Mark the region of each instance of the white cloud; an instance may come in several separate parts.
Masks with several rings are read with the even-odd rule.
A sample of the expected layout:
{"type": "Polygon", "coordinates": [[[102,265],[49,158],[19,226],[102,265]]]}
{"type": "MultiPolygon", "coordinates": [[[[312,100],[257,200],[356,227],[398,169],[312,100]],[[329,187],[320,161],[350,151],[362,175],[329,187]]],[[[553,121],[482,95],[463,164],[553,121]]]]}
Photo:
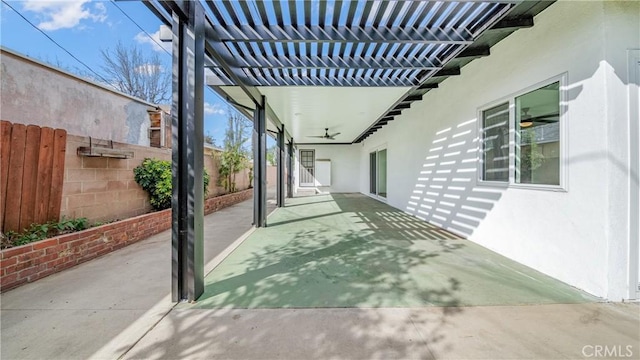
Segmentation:
{"type": "Polygon", "coordinates": [[[104,22],[107,18],[107,11],[103,3],[96,3],[91,6],[88,5],[89,0],[51,0],[47,1],[33,0],[28,0],[23,3],[23,8],[27,11],[35,13],[38,17],[40,22],[38,26],[41,30],[52,31],[60,29],[73,28],[79,25],[81,21],[86,19],[95,22],[104,22]]]}
{"type": "Polygon", "coordinates": [[[207,115],[211,115],[215,114],[220,115],[224,115],[225,111],[220,104],[216,103],[212,105],[211,103],[205,102],[204,105],[204,113],[207,115]]]}
{"type": "Polygon", "coordinates": [[[153,49],[160,52],[168,51],[170,54],[172,51],[172,42],[161,42],[159,37],[160,33],[160,29],[154,33],[151,34],[151,39],[147,34],[143,32],[138,33],[134,38],[135,41],[141,44],[148,44],[152,45],[153,49]]]}

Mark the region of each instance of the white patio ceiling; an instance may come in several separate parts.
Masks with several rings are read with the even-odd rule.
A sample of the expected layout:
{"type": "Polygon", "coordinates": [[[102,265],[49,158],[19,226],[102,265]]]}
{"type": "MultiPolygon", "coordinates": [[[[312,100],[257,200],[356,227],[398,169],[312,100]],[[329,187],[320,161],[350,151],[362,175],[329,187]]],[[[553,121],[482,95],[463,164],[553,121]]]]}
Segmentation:
{"type": "Polygon", "coordinates": [[[350,143],[371,124],[372,119],[376,119],[390,107],[400,97],[410,88],[406,87],[262,87],[259,89],[266,97],[271,106],[297,143],[345,143],[350,143]],[[333,140],[308,137],[325,134],[325,127],[330,134],[340,132],[333,140]]]}

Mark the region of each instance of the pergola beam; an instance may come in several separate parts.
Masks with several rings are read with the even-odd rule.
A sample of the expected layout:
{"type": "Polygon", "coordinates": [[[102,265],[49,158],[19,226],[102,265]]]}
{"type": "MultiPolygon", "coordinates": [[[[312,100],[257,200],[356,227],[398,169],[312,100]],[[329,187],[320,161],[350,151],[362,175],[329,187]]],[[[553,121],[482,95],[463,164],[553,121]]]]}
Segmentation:
{"type": "Polygon", "coordinates": [[[406,97],[401,101],[404,102],[413,102],[422,100],[422,95],[410,95],[406,97]]]}
{"type": "Polygon", "coordinates": [[[460,69],[459,67],[452,67],[448,68],[444,68],[440,70],[433,75],[433,77],[443,77],[456,76],[461,74],[460,69]]]}
{"type": "Polygon", "coordinates": [[[512,18],[508,18],[502,19],[489,29],[495,30],[514,29],[529,28],[534,26],[534,20],[532,16],[528,16],[524,17],[512,18]]]}
{"type": "Polygon", "coordinates": [[[240,26],[230,25],[214,25],[213,30],[220,35],[220,41],[237,43],[266,42],[309,43],[315,42],[332,43],[346,42],[367,43],[391,43],[454,44],[469,45],[473,40],[473,36],[465,29],[424,29],[392,27],[368,27],[354,26],[350,27],[320,26],[305,25],[301,26],[270,26],[264,25],[254,26],[244,25],[240,26]]]}
{"type": "Polygon", "coordinates": [[[425,57],[420,59],[416,58],[412,59],[388,57],[375,57],[357,56],[345,57],[335,56],[299,55],[300,54],[287,57],[282,56],[260,57],[255,57],[238,59],[229,55],[227,64],[232,68],[246,69],[251,68],[278,69],[287,69],[306,68],[346,70],[360,68],[395,69],[419,69],[436,70],[442,68],[440,64],[425,57]]]}
{"type": "Polygon", "coordinates": [[[440,86],[436,83],[424,83],[418,87],[418,90],[433,89],[435,89],[439,87],[440,86]]]}
{"type": "Polygon", "coordinates": [[[250,82],[252,86],[271,86],[275,87],[280,86],[326,86],[349,87],[410,87],[415,86],[415,81],[408,79],[380,79],[373,77],[345,78],[335,79],[337,78],[315,76],[299,77],[284,76],[280,75],[281,79],[262,77],[256,77],[250,82]]]}
{"type": "Polygon", "coordinates": [[[484,46],[480,47],[469,47],[464,50],[457,55],[456,58],[472,58],[485,57],[490,55],[490,50],[488,46],[484,46]]]}

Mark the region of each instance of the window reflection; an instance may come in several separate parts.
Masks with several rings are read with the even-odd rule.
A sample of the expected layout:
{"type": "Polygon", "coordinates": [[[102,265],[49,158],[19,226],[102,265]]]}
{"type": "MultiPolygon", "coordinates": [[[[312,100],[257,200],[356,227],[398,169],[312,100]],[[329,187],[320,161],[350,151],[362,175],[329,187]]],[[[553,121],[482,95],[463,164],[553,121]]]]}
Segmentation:
{"type": "Polygon", "coordinates": [[[559,82],[556,82],[515,98],[516,114],[516,166],[515,183],[526,184],[560,185],[560,151],[559,102],[559,82]]]}

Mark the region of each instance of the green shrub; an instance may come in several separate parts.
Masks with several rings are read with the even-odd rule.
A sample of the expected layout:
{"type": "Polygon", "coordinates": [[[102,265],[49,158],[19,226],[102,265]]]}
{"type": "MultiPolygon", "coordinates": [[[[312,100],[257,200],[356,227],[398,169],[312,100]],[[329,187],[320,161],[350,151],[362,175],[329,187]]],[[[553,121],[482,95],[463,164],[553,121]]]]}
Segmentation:
{"type": "MultiPolygon", "coordinates": [[[[172,189],[172,185],[171,162],[167,160],[162,160],[145,158],[142,163],[133,170],[135,181],[150,195],[150,203],[155,210],[163,210],[171,207],[172,189]]],[[[210,180],[208,172],[204,169],[203,177],[205,196],[209,190],[207,188],[210,180]]]]}
{"type": "Polygon", "coordinates": [[[4,249],[9,247],[18,246],[60,235],[83,230],[89,227],[88,218],[67,219],[64,217],[58,222],[51,221],[44,224],[31,224],[29,228],[25,229],[21,232],[10,231],[2,234],[0,247],[4,249]]]}

